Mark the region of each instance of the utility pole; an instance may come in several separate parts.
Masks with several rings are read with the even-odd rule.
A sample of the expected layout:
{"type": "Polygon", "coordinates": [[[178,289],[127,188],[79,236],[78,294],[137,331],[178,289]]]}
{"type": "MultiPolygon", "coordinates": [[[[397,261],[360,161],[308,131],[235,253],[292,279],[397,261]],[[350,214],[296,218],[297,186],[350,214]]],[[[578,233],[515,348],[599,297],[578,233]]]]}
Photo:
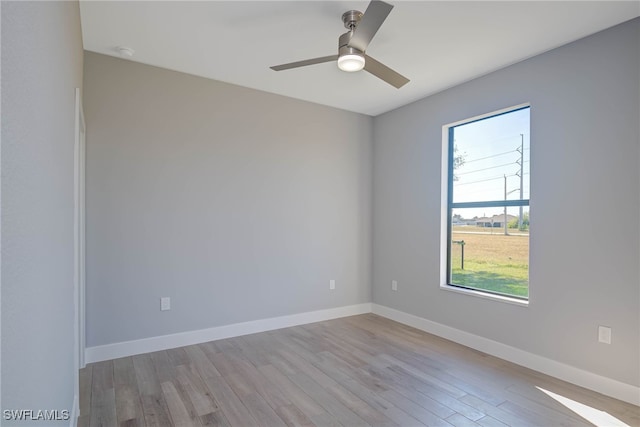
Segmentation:
{"type": "MultiPolygon", "coordinates": [[[[519,176],[520,178],[520,200],[524,199],[523,198],[523,192],[524,158],[524,141],[523,134],[520,134],[521,138],[521,145],[518,150],[521,154],[519,162],[520,166],[519,176]]],[[[523,224],[523,206],[520,206],[519,209],[518,230],[522,230],[523,224]]],[[[506,177],[505,179],[505,192],[506,190],[506,177]]],[[[506,213],[505,216],[506,219],[506,213]]]]}
{"type": "MultiPolygon", "coordinates": [[[[504,227],[504,235],[508,235],[507,212],[507,208],[508,207],[504,206],[504,221],[503,219],[504,227]]],[[[507,198],[507,177],[505,173],[504,175],[504,199],[506,202],[507,198]]]]}

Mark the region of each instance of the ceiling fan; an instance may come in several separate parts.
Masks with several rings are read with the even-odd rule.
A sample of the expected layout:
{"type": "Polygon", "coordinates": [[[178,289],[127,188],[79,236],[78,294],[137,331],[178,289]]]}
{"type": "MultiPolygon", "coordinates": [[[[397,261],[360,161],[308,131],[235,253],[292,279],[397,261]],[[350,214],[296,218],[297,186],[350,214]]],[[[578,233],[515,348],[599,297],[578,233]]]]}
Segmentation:
{"type": "Polygon", "coordinates": [[[369,44],[391,11],[394,6],[379,0],[372,0],[364,13],[356,10],[347,11],[342,16],[343,24],[349,31],[339,37],[339,50],[338,54],[284,64],[269,67],[274,70],[279,71],[333,61],[337,60],[338,66],[343,71],[352,72],[365,70],[395,87],[399,88],[409,82],[407,78],[369,56],[365,52],[369,44]]]}

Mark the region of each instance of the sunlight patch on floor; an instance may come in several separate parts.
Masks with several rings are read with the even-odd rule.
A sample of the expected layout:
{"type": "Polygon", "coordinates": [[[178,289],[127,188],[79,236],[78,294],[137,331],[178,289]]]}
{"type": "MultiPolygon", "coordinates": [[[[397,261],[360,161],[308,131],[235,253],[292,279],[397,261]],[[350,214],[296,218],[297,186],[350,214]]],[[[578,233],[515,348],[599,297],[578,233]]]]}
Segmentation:
{"type": "Polygon", "coordinates": [[[599,427],[630,427],[629,425],[618,419],[608,413],[551,392],[540,387],[535,387],[588,421],[593,424],[599,427]]]}

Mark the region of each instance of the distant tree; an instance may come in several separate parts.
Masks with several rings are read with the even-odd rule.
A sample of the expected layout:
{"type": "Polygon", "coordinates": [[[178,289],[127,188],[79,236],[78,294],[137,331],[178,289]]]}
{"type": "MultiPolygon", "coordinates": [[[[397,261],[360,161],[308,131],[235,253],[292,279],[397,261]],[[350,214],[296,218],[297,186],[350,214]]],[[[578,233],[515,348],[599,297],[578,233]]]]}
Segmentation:
{"type": "Polygon", "coordinates": [[[459,214],[454,214],[453,217],[454,220],[458,220],[458,221],[462,220],[462,216],[459,214]]]}
{"type": "MultiPolygon", "coordinates": [[[[526,231],[529,230],[529,214],[530,213],[526,212],[523,214],[522,227],[518,230],[522,231],[526,231]]],[[[517,217],[513,219],[508,223],[508,227],[512,229],[517,229],[519,224],[519,220],[517,217]]]]}
{"type": "MultiPolygon", "coordinates": [[[[453,163],[453,167],[454,171],[456,170],[465,164],[466,153],[460,154],[459,155],[457,146],[454,146],[453,163]]],[[[459,177],[454,173],[453,178],[454,181],[458,181],[459,177]]]]}

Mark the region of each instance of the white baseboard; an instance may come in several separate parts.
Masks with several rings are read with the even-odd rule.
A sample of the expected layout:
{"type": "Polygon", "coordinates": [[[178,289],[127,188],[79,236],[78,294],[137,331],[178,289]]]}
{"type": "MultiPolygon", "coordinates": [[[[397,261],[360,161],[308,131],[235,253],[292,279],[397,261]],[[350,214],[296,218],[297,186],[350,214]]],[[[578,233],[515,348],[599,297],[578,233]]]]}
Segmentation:
{"type": "Polygon", "coordinates": [[[640,387],[638,387],[605,377],[550,359],[476,335],[416,316],[374,303],[371,311],[376,314],[449,340],[531,369],[626,402],[640,406],[640,387]]]}
{"type": "MultiPolygon", "coordinates": [[[[354,305],[257,320],[205,329],[85,348],[85,362],[90,363],[206,342],[316,322],[372,312],[376,314],[458,343],[463,345],[597,392],[640,406],[640,388],[596,374],[495,341],[394,309],[373,303],[354,305]]],[[[77,418],[76,400],[74,402],[72,419],[77,418]]]]}
{"type": "Polygon", "coordinates": [[[372,312],[371,303],[353,305],[283,316],[227,325],[204,329],[154,337],[85,348],[85,362],[90,363],[184,346],[222,339],[245,335],[283,328],[372,312]]]}

